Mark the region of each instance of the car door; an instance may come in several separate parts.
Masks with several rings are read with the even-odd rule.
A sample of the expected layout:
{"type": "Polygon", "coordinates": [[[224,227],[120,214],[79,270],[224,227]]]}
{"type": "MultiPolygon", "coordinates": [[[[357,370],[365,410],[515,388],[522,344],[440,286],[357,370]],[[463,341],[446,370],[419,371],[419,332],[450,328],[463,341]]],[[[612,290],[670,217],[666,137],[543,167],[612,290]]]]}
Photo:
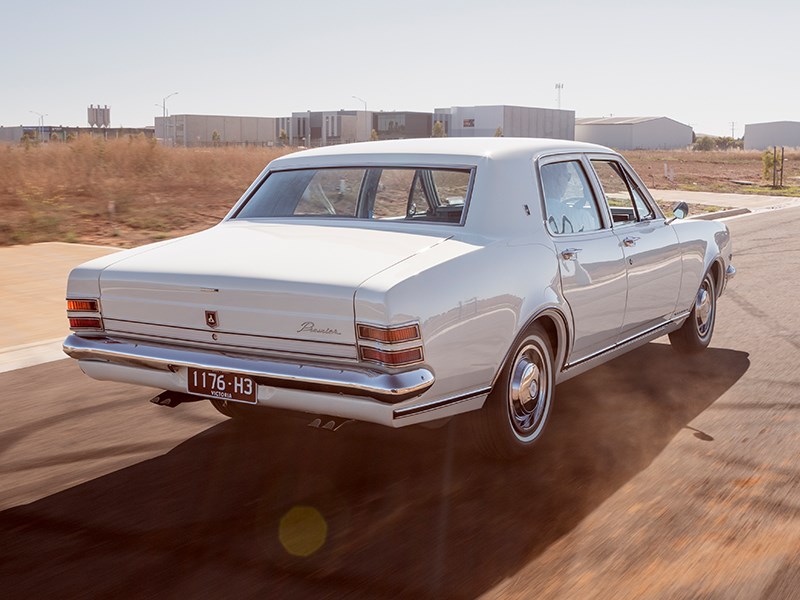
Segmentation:
{"type": "Polygon", "coordinates": [[[673,227],[666,223],[665,218],[628,165],[616,155],[594,155],[589,157],[593,172],[605,202],[605,207],[613,220],[613,228],[624,254],[627,271],[627,300],[624,320],[618,341],[623,341],[662,323],[674,315],[680,288],[682,272],[680,244],[673,227]]]}
{"type": "Polygon", "coordinates": [[[573,342],[567,362],[572,365],[614,345],[623,324],[627,291],[625,259],[619,240],[612,229],[610,219],[599,203],[588,175],[589,165],[581,155],[561,155],[539,159],[538,164],[544,218],[558,257],[562,290],[573,317],[573,342]]]}

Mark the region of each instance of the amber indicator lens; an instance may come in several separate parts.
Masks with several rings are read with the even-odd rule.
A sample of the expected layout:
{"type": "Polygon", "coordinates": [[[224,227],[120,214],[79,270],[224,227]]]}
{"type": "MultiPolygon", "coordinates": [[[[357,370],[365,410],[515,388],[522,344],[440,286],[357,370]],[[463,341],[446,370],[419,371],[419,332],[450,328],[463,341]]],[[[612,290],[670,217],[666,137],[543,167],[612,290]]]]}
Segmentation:
{"type": "Polygon", "coordinates": [[[76,299],[78,300],[67,299],[67,310],[74,311],[97,312],[99,309],[98,301],[93,299],[76,299]]]}
{"type": "Polygon", "coordinates": [[[77,317],[69,317],[69,324],[71,329],[102,329],[102,324],[101,319],[97,318],[77,317]]]}
{"type": "Polygon", "coordinates": [[[392,366],[398,366],[405,365],[422,361],[423,355],[421,346],[405,350],[393,351],[387,351],[369,347],[361,347],[361,355],[363,360],[370,361],[392,366]]]}
{"type": "Polygon", "coordinates": [[[398,343],[415,340],[420,338],[419,328],[417,324],[393,328],[384,328],[366,325],[358,325],[358,335],[360,339],[375,341],[385,343],[398,343]]]}

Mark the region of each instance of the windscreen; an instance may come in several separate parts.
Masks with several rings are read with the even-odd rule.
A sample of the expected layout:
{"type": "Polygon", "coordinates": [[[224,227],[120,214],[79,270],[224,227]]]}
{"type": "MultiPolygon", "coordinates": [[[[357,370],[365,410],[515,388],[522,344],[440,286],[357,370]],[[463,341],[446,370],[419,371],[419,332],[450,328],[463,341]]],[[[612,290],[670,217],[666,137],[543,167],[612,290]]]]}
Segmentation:
{"type": "Polygon", "coordinates": [[[263,182],[233,218],[245,219],[285,217],[346,218],[461,224],[467,203],[472,173],[470,169],[392,168],[338,168],[304,169],[272,172],[263,182]]]}

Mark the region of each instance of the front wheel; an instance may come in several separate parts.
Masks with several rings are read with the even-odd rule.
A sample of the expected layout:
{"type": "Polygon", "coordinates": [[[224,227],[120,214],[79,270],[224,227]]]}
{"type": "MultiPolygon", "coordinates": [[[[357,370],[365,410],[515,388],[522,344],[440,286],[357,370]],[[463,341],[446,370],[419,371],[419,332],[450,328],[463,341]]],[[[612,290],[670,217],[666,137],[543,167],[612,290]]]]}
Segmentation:
{"type": "Polygon", "coordinates": [[[697,293],[691,313],[680,329],[669,334],[670,342],[675,349],[683,353],[694,354],[702,351],[708,347],[712,336],[715,323],[717,299],[713,276],[707,272],[697,293]]]}
{"type": "Polygon", "coordinates": [[[511,459],[521,455],[540,438],[551,412],[555,385],[552,348],[547,334],[540,325],[534,324],[524,334],[503,368],[482,410],[474,414],[473,427],[476,445],[481,452],[494,458],[511,459]]]}

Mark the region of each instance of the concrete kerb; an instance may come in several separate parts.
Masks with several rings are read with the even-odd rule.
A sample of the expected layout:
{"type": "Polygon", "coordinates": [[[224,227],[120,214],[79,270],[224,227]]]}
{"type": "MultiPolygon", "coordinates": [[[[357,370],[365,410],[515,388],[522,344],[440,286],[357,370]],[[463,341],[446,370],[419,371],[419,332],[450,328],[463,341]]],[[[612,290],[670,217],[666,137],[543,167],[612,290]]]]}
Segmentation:
{"type": "Polygon", "coordinates": [[[695,215],[691,215],[687,218],[695,220],[714,220],[732,217],[754,212],[747,208],[735,208],[733,209],[695,215]]]}

